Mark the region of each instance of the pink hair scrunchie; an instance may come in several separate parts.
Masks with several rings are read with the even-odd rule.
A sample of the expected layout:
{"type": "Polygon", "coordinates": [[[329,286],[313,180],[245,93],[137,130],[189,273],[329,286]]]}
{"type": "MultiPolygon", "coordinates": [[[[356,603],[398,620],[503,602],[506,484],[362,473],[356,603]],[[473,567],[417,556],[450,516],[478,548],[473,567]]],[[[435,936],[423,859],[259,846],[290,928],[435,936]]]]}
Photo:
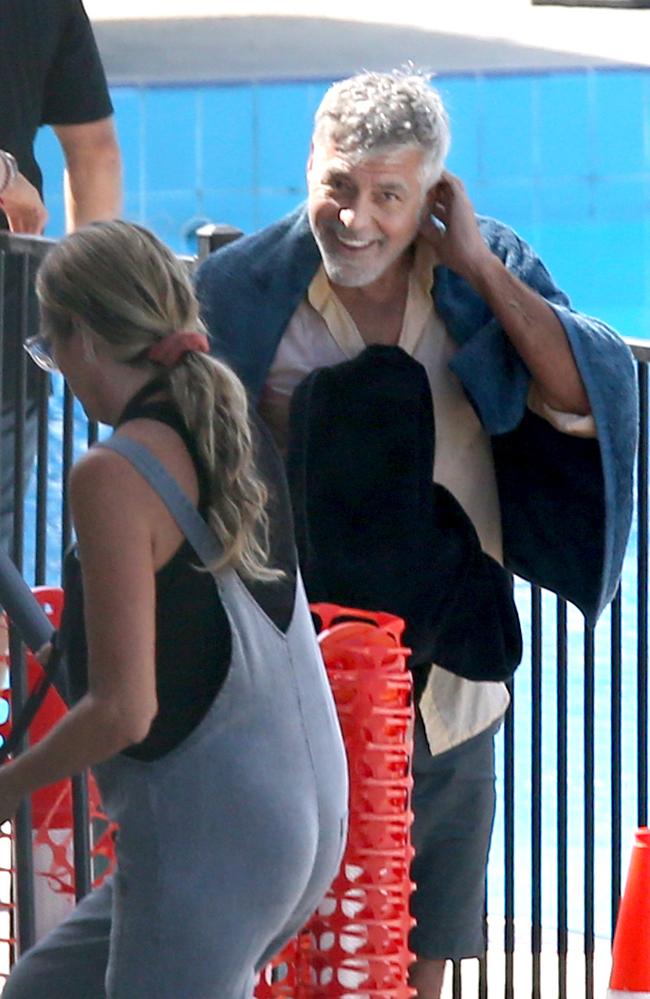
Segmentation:
{"type": "Polygon", "coordinates": [[[186,353],[194,351],[209,353],[209,341],[206,334],[198,331],[175,331],[151,345],[146,355],[148,359],[169,369],[173,368],[186,353]]]}

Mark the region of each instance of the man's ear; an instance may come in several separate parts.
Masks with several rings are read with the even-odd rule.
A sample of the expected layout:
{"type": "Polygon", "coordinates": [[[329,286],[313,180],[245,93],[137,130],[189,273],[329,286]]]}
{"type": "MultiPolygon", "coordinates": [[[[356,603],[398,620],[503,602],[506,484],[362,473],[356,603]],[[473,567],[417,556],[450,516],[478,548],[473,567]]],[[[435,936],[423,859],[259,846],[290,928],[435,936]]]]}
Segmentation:
{"type": "Polygon", "coordinates": [[[442,178],[439,178],[436,182],[432,184],[426,192],[424,204],[422,213],[423,217],[437,217],[436,208],[439,199],[438,194],[442,178]]]}
{"type": "Polygon", "coordinates": [[[424,198],[420,214],[421,223],[427,221],[433,213],[433,209],[435,202],[435,197],[436,185],[432,185],[426,192],[424,198]]]}
{"type": "Polygon", "coordinates": [[[438,181],[430,186],[425,195],[425,204],[428,214],[432,214],[434,206],[436,202],[438,186],[438,181]]]}
{"type": "Polygon", "coordinates": [[[308,158],[306,166],[306,174],[308,178],[313,167],[314,148],[313,139],[310,143],[310,149],[308,158]]]}

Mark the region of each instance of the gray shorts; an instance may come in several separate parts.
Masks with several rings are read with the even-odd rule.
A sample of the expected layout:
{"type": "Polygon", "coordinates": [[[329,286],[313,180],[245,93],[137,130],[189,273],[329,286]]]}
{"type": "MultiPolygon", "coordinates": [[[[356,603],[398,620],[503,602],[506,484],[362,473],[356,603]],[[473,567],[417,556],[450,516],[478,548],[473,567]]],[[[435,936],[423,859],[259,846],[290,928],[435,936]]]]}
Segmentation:
{"type": "Polygon", "coordinates": [[[455,959],[481,956],[485,950],[485,883],[487,860],[495,810],[494,736],[499,724],[447,751],[433,757],[429,753],[421,720],[418,712],[415,729],[413,810],[415,816],[412,832],[415,855],[411,870],[416,886],[411,902],[411,910],[418,923],[409,937],[411,949],[418,956],[430,959],[455,959]]]}

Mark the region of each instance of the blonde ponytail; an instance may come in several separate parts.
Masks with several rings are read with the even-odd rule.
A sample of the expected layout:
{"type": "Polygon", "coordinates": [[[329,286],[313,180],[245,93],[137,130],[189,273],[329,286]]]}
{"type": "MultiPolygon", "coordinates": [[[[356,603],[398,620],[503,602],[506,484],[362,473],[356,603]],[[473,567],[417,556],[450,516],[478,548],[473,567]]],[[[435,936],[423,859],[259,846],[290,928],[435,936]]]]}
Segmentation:
{"type": "Polygon", "coordinates": [[[214,358],[198,352],[189,352],[169,373],[171,395],[197,446],[199,456],[208,472],[210,493],[208,522],[223,545],[223,555],[215,568],[232,567],[248,578],[268,581],[283,575],[280,571],[268,568],[268,519],[266,513],[267,489],[256,474],[246,392],[241,382],[228,366],[214,358]],[[206,419],[206,413],[212,413],[212,419],[206,419]]]}

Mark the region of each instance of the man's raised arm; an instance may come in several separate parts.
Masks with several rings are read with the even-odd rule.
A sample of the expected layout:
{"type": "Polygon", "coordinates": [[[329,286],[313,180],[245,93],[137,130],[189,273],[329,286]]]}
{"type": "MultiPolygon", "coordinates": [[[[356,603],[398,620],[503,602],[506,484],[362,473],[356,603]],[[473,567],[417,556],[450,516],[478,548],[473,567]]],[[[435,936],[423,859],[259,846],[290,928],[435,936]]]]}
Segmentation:
{"type": "Polygon", "coordinates": [[[489,248],[484,241],[477,225],[473,208],[461,181],[450,173],[444,173],[433,194],[430,206],[433,214],[445,227],[440,229],[433,221],[423,223],[422,233],[436,248],[439,262],[466,280],[488,305],[530,373],[543,400],[554,410],[586,416],[590,411],[589,402],[562,325],[551,307],[544,298],[516,277],[489,248]]]}
{"type": "Polygon", "coordinates": [[[64,153],[66,165],[65,181],[66,229],[71,231],[91,221],[114,218],[121,213],[122,201],[122,169],[121,158],[112,115],[94,122],[79,124],[53,126],[64,153]]]}

